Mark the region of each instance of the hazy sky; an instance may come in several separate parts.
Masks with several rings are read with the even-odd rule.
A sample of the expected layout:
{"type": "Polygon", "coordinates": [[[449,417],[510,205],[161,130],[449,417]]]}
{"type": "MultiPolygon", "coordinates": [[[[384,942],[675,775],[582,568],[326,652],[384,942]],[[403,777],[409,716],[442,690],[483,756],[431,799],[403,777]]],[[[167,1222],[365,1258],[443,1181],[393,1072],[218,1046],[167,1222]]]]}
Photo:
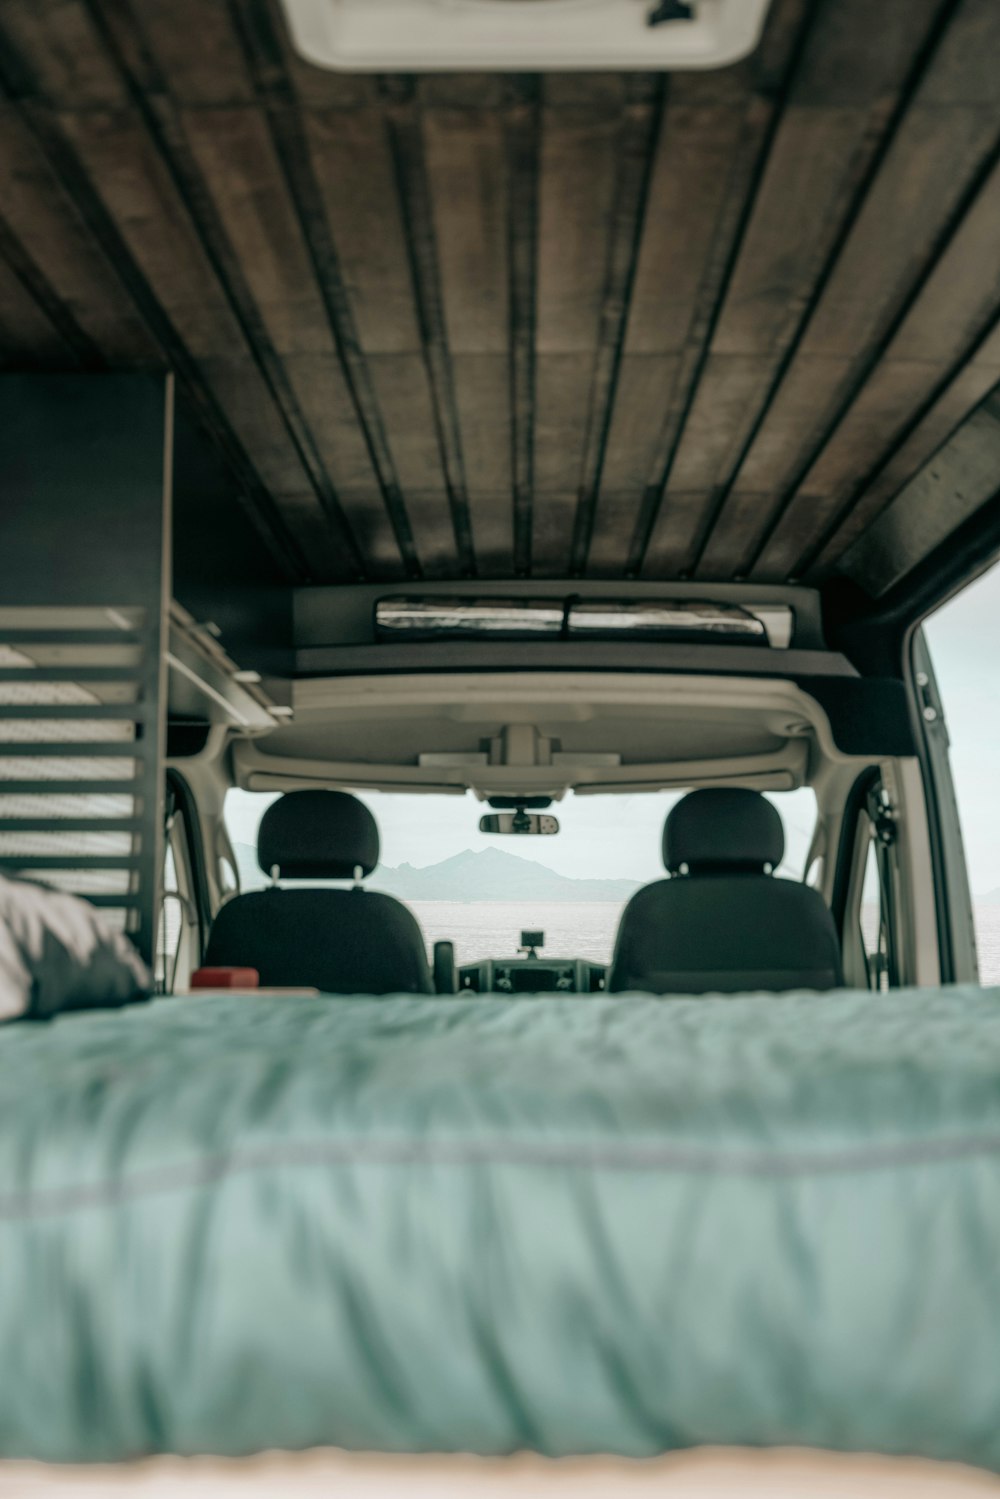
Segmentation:
{"type": "MultiPolygon", "coordinates": [[[[660,843],[663,820],[677,793],[570,797],[553,809],[562,824],[559,836],[540,838],[491,838],[478,834],[478,820],[485,807],[474,798],[364,793],[383,830],[382,862],[393,867],[405,862],[420,866],[432,864],[463,850],[499,847],[574,877],[654,879],[661,875],[660,843]]],[[[927,626],[952,740],[952,756],[973,892],[986,893],[1000,884],[1000,570],[996,569],[943,609],[927,626]]],[[[786,828],[786,872],[801,877],[816,806],[811,790],[774,797],[786,828]]],[[[254,845],[259,818],[273,797],[234,792],[227,803],[227,818],[234,841],[254,845]]]]}
{"type": "Polygon", "coordinates": [[[973,893],[986,893],[1000,887],[1000,565],[945,606],[926,626],[951,740],[951,757],[973,893]]]}
{"type": "MultiPolygon", "coordinates": [[[[478,833],[479,818],[488,808],[469,794],[464,797],[360,793],[377,818],[382,834],[382,863],[394,867],[405,862],[418,866],[431,865],[466,849],[498,848],[536,861],[573,878],[630,878],[640,881],[656,879],[664,874],[660,854],[663,821],[680,793],[570,797],[552,808],[560,823],[560,834],[549,837],[489,837],[478,833]]],[[[815,800],[810,790],[775,797],[786,827],[786,872],[801,877],[815,815],[815,800]]],[[[227,821],[233,841],[255,845],[258,820],[273,797],[232,791],[227,802],[227,821]]]]}

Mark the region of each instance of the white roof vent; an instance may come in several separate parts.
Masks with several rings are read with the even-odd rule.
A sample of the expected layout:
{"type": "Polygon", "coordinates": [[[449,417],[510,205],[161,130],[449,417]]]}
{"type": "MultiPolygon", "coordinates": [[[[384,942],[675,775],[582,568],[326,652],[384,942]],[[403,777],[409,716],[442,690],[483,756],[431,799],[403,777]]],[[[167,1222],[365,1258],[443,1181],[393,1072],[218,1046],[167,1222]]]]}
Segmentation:
{"type": "Polygon", "coordinates": [[[283,0],[295,46],[307,60],[330,69],[383,71],[592,69],[597,70],[715,68],[730,64],[755,49],[771,0],[283,0]]]}

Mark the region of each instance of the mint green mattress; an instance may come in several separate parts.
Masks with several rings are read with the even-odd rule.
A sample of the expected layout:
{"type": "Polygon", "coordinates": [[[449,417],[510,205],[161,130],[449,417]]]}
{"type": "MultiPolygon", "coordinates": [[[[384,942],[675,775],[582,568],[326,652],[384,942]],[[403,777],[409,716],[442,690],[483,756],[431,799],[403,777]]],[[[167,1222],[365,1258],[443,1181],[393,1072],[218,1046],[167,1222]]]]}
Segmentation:
{"type": "Polygon", "coordinates": [[[234,1454],[326,1444],[378,1450],[651,1454],[699,1443],[800,1444],[961,1459],[1000,1470],[1000,995],[959,990],[950,993],[664,1001],[645,998],[429,1000],[201,997],[0,1030],[0,1456],[85,1461],[161,1452],[234,1454]]]}

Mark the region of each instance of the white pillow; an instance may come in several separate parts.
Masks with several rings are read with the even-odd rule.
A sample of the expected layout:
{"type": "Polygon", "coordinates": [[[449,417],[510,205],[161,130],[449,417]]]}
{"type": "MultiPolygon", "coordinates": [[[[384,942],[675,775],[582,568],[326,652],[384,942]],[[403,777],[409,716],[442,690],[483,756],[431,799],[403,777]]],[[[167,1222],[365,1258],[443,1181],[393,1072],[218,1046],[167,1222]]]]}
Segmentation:
{"type": "Polygon", "coordinates": [[[151,975],[127,937],[111,928],[96,909],[80,898],[25,881],[10,880],[0,875],[0,1020],[47,1017],[65,1010],[116,1007],[147,997],[153,986],[151,975]]]}

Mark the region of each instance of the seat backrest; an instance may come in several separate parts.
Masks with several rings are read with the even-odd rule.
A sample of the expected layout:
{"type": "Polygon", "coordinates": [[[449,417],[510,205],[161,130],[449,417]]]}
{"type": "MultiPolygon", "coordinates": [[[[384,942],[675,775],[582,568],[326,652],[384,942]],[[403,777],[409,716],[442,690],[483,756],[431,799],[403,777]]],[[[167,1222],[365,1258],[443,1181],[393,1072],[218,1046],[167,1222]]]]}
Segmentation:
{"type": "Polygon", "coordinates": [[[840,949],[834,921],[821,895],[810,887],[772,875],[784,853],[784,836],[778,812],[759,793],[735,788],[714,788],[691,793],[670,812],[664,831],[663,857],[670,878],[642,888],[624,910],[608,981],[610,991],[639,990],[656,993],[691,994],[834,989],[843,983],[840,949]]]}
{"type": "MultiPolygon", "coordinates": [[[[238,966],[258,969],[262,986],[319,988],[322,992],[348,994],[433,993],[433,986],[422,933],[413,914],[393,897],[360,889],[289,888],[277,886],[235,898],[222,907],[214,922],[204,960],[206,966],[238,966]]],[[[258,860],[263,870],[277,879],[362,879],[379,863],[379,837],[376,822],[364,804],[346,793],[319,790],[291,792],[270,806],[262,820],[258,840],[258,860]]]]}
{"type": "Polygon", "coordinates": [[[207,966],[243,966],[258,969],[261,986],[317,988],[326,993],[354,994],[433,993],[422,935],[415,917],[402,903],[386,895],[359,890],[274,888],[237,897],[221,909],[212,930],[205,961],[207,966]]]}

